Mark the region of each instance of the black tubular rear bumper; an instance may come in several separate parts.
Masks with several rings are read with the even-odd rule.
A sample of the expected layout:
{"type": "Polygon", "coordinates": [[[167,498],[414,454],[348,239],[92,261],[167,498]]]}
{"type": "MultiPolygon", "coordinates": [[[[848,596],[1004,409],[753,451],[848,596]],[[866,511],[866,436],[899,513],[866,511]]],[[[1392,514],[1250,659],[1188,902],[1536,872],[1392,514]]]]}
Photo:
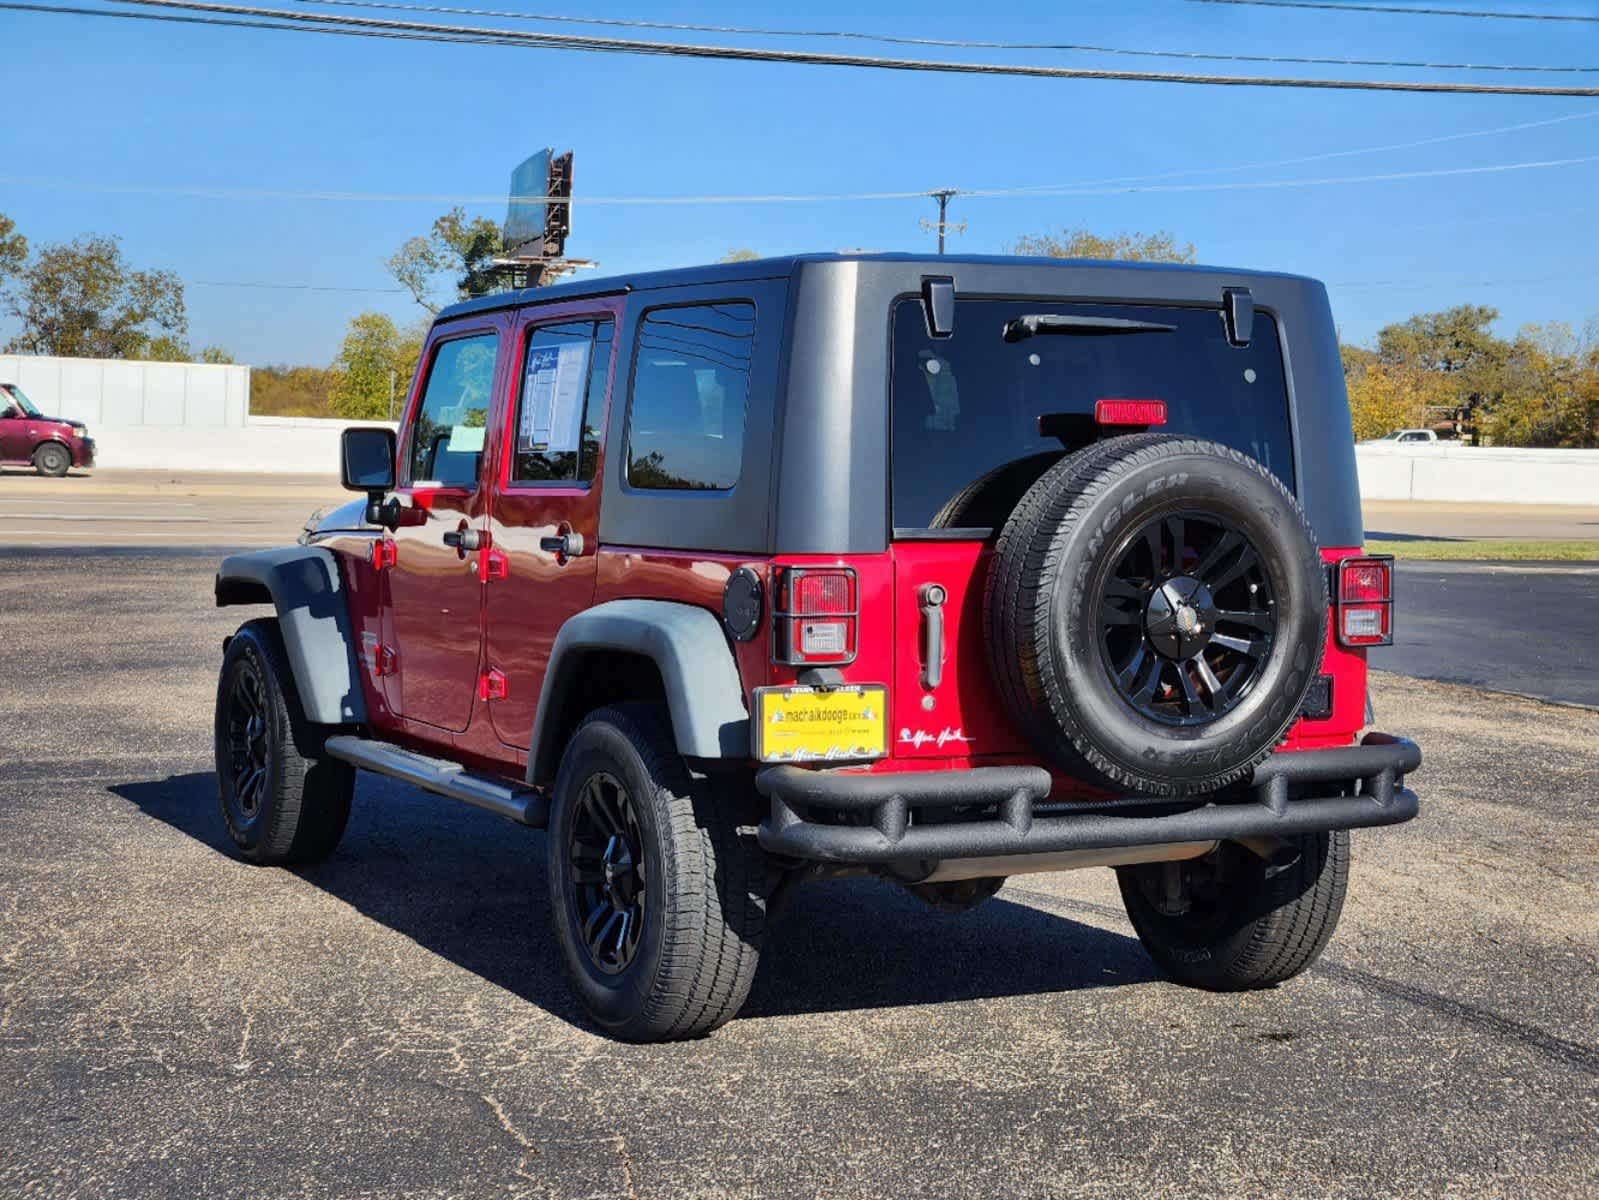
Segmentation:
{"type": "Polygon", "coordinates": [[[1418,814],[1419,798],[1403,782],[1421,763],[1420,747],[1406,739],[1371,732],[1359,746],[1275,753],[1256,769],[1247,787],[1202,802],[1130,798],[1048,804],[1052,778],[1043,768],[1026,766],[879,774],[825,772],[785,765],[763,768],[756,776],[757,789],[771,801],[770,817],[759,827],[759,841],[768,852],[793,858],[850,864],[930,861],[1278,836],[1402,823],[1418,814]],[[993,811],[969,820],[946,810],[991,805],[993,811]]]}

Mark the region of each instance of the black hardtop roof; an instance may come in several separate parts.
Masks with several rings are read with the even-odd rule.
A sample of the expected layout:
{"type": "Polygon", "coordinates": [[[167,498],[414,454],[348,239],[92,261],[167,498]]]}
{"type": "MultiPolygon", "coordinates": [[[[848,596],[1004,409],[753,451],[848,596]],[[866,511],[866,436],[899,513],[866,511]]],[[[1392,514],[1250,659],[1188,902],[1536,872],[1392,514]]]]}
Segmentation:
{"type": "Polygon", "coordinates": [[[1234,278],[1266,278],[1316,283],[1311,278],[1290,273],[1188,264],[1134,262],[1016,256],[856,253],[809,253],[572,280],[552,285],[499,293],[447,306],[435,319],[445,320],[474,313],[590,296],[758,279],[788,278],[808,265],[855,262],[904,268],[909,265],[931,275],[958,265],[1068,269],[1105,268],[1129,272],[1206,274],[1234,278]]]}

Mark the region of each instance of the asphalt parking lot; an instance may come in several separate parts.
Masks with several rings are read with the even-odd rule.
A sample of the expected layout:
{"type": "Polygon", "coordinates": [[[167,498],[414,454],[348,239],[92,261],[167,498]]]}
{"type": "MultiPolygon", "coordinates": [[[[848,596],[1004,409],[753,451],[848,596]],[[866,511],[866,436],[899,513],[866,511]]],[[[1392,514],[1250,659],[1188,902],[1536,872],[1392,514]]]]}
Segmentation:
{"type": "Polygon", "coordinates": [[[1343,923],[1321,964],[1271,993],[1213,997],[1163,982],[1131,935],[1108,871],[1018,878],[982,909],[952,917],[881,884],[838,882],[801,891],[776,932],[744,1017],[700,1043],[640,1049],[596,1037],[568,995],[547,929],[541,835],[379,780],[362,779],[349,834],[331,862],[297,872],[250,868],[227,852],[210,773],[210,709],[221,640],[242,614],[210,607],[215,551],[173,545],[113,551],[78,542],[0,548],[0,1197],[939,1196],[1595,1196],[1599,1178],[1599,713],[1383,674],[1374,687],[1382,724],[1424,743],[1423,817],[1407,827],[1356,835],[1356,863],[1343,923]]]}

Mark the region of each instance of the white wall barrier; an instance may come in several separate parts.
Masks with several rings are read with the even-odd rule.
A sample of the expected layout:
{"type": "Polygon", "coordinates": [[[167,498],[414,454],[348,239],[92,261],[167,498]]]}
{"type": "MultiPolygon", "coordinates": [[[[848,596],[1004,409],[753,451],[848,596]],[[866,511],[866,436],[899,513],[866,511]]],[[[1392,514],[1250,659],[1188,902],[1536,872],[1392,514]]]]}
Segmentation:
{"type": "Polygon", "coordinates": [[[1599,450],[1573,450],[1485,448],[1445,444],[1426,444],[1412,448],[1357,445],[1356,454],[1363,499],[1497,504],[1510,503],[1599,506],[1599,450]]]}
{"type": "Polygon", "coordinates": [[[348,425],[371,423],[307,418],[258,417],[249,415],[250,367],[242,366],[0,355],[0,382],[16,383],[43,413],[86,422],[95,444],[100,467],[184,471],[216,470],[337,475],[339,434],[348,425]]]}

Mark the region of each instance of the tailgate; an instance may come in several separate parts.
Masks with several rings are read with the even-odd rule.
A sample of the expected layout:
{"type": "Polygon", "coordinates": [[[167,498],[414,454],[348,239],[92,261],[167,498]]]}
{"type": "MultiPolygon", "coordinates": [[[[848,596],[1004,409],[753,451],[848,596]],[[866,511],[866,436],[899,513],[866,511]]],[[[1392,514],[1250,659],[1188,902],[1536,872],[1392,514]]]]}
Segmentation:
{"type": "Polygon", "coordinates": [[[893,757],[926,759],[1025,753],[1025,745],[1004,712],[989,670],[983,618],[983,592],[990,556],[988,543],[977,540],[898,541],[893,544],[895,633],[891,695],[890,753],[893,757]],[[929,657],[939,659],[938,670],[929,670],[929,657]],[[943,604],[934,603],[941,588],[943,604]]]}

